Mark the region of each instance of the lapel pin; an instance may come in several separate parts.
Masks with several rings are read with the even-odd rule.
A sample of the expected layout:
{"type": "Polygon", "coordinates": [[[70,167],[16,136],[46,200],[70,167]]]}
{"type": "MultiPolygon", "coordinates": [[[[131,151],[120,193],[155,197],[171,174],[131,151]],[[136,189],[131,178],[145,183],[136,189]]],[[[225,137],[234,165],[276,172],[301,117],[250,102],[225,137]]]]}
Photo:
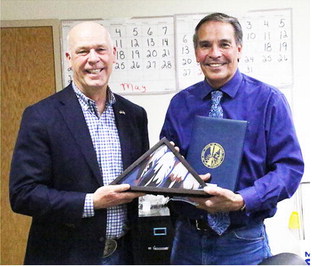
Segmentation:
{"type": "Polygon", "coordinates": [[[125,111],[121,110],[120,109],[119,114],[125,115],[126,114],[125,111]]]}

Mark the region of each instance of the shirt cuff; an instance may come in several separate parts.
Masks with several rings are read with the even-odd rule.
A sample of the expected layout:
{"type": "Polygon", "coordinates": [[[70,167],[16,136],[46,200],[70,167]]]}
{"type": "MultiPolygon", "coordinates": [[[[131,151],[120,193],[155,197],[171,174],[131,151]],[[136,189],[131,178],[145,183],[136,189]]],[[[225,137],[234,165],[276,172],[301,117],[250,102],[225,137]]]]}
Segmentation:
{"type": "Polygon", "coordinates": [[[84,209],[82,217],[83,218],[93,217],[94,215],[93,197],[93,194],[86,194],[85,202],[84,205],[84,209]]]}
{"type": "Polygon", "coordinates": [[[245,209],[247,212],[247,213],[253,210],[256,210],[261,208],[261,202],[259,198],[256,196],[258,196],[256,191],[255,188],[256,187],[249,187],[238,191],[237,193],[238,193],[243,197],[245,205],[245,209]]]}

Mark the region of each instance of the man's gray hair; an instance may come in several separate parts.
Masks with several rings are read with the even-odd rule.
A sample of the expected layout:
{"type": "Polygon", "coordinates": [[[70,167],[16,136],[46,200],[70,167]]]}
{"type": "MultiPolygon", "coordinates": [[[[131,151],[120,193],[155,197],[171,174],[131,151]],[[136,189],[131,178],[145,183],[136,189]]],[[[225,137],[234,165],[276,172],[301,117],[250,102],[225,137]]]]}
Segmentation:
{"type": "Polygon", "coordinates": [[[242,28],[237,18],[229,16],[223,13],[213,13],[206,16],[199,22],[195,28],[195,32],[193,36],[193,41],[194,47],[196,50],[198,43],[198,31],[201,25],[207,22],[212,21],[216,21],[220,22],[229,23],[233,26],[234,30],[235,40],[237,45],[242,45],[243,41],[243,35],[242,28]]]}

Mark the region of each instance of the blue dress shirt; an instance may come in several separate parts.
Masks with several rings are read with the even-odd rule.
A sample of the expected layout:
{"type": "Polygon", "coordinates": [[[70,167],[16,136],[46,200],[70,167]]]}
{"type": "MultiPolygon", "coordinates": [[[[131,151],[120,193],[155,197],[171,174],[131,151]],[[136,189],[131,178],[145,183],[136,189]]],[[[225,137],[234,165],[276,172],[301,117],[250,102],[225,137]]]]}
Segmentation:
{"type": "MultiPolygon", "coordinates": [[[[278,89],[243,74],[238,69],[233,78],[219,89],[224,93],[221,103],[223,110],[224,118],[249,121],[245,139],[242,162],[240,170],[236,192],[242,195],[246,205],[246,211],[230,212],[231,221],[232,225],[244,225],[254,221],[262,221],[266,218],[271,217],[275,214],[278,202],[293,195],[297,188],[303,175],[304,165],[301,151],[295,131],[290,108],[285,97],[278,89]]],[[[193,122],[195,115],[208,116],[211,104],[211,92],[213,88],[204,80],[181,91],[174,96],[170,103],[160,137],[166,137],[178,146],[182,155],[186,156],[189,146],[193,122]]]]}

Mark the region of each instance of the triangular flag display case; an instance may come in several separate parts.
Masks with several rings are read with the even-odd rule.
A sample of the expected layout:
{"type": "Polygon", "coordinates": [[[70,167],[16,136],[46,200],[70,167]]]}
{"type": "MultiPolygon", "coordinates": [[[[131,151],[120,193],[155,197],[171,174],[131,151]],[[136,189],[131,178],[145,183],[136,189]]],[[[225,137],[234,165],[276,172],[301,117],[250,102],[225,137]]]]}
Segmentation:
{"type": "Polygon", "coordinates": [[[131,187],[129,191],[139,192],[143,192],[151,194],[158,194],[169,196],[177,195],[184,196],[208,196],[203,190],[205,183],[187,162],[178,152],[170,142],[166,138],[162,138],[161,140],[131,165],[118,177],[110,184],[130,184],[131,187]]]}

